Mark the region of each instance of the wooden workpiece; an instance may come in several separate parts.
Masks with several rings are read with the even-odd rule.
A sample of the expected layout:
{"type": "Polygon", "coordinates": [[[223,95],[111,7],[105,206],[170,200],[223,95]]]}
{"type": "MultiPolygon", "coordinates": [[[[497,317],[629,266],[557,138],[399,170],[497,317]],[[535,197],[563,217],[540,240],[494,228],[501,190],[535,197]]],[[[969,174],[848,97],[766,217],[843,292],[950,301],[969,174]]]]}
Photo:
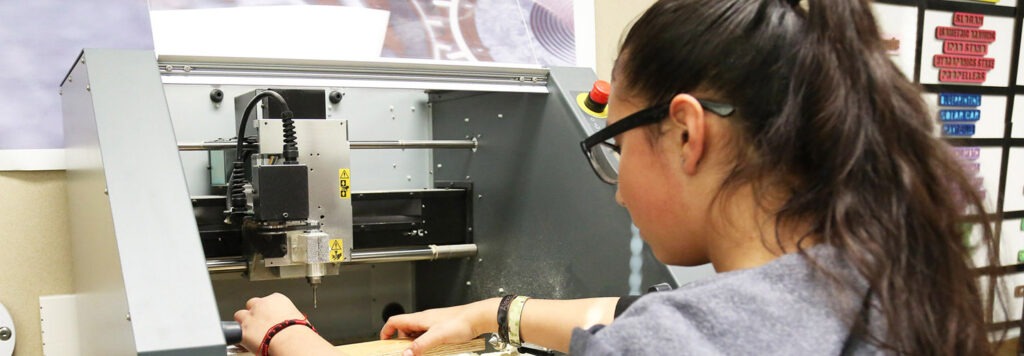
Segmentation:
{"type": "MultiPolygon", "coordinates": [[[[339,346],[335,347],[341,355],[364,356],[401,356],[403,351],[407,349],[413,340],[409,339],[390,339],[386,340],[373,341],[339,346]]],[[[430,356],[451,355],[477,352],[485,350],[486,346],[483,338],[472,340],[464,343],[440,345],[430,350],[425,354],[430,356]]],[[[251,353],[241,353],[233,355],[238,356],[251,356],[251,353]]]]}

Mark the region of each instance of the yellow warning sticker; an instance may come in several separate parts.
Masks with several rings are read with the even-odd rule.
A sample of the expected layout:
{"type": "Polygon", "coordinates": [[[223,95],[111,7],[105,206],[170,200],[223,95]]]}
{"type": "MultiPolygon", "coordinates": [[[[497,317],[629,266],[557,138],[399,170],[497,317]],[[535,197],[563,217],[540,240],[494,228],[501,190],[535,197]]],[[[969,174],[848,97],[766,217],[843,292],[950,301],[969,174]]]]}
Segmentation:
{"type": "Polygon", "coordinates": [[[329,241],[330,251],[329,256],[330,262],[342,262],[344,258],[343,239],[332,239],[329,241]]]}
{"type": "Polygon", "coordinates": [[[349,199],[351,190],[350,183],[350,169],[344,168],[339,170],[339,194],[341,199],[349,199]]]}

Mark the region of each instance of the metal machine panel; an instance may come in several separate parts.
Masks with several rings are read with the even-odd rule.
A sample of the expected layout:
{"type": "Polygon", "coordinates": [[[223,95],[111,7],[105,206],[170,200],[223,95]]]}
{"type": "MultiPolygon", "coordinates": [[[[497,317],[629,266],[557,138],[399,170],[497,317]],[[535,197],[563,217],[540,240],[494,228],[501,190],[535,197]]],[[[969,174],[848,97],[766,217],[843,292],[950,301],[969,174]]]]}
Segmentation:
{"type": "MultiPolygon", "coordinates": [[[[346,121],[338,120],[295,120],[295,126],[299,153],[298,162],[309,167],[309,218],[321,222],[321,229],[328,233],[332,239],[343,239],[344,261],[350,260],[352,245],[352,216],[351,187],[346,187],[347,197],[340,197],[339,176],[343,168],[350,175],[348,137],[346,121]]],[[[257,120],[259,127],[260,153],[265,154],[281,154],[283,145],[282,120],[257,120]]]]}
{"type": "MultiPolygon", "coordinates": [[[[352,141],[431,140],[431,119],[427,95],[421,90],[393,90],[366,88],[344,88],[345,98],[335,107],[334,116],[346,120],[350,123],[349,132],[352,141]]],[[[371,191],[432,188],[431,150],[392,150],[362,150],[352,155],[353,187],[360,191],[371,191]]]]}
{"type": "MultiPolygon", "coordinates": [[[[627,295],[630,270],[630,220],[627,211],[614,203],[614,188],[597,179],[579,149],[578,142],[585,137],[577,120],[578,110],[558,95],[456,92],[432,94],[434,139],[461,139],[468,135],[479,139],[480,149],[473,151],[434,151],[435,175],[438,180],[472,181],[477,198],[474,202],[474,241],[479,247],[478,258],[417,264],[417,286],[431,286],[417,289],[417,307],[421,309],[462,303],[507,293],[514,293],[549,298],[568,298],[627,295]]],[[[550,93],[586,91],[596,78],[590,70],[553,70],[549,88],[550,93]]],[[[643,252],[643,272],[644,285],[674,281],[667,269],[648,252],[643,252]]]]}
{"type": "Polygon", "coordinates": [[[224,340],[217,317],[217,310],[181,167],[167,162],[180,162],[164,96],[152,51],[85,50],[62,85],[63,109],[67,131],[68,190],[80,337],[86,355],[141,354],[215,355],[224,353],[224,340]]]}
{"type": "MultiPolygon", "coordinates": [[[[341,88],[315,88],[325,90],[325,96],[334,91],[345,93],[342,101],[337,104],[326,102],[328,119],[348,121],[350,141],[431,140],[430,109],[427,102],[427,96],[422,90],[408,89],[341,88]]],[[[179,142],[198,143],[219,138],[227,139],[236,136],[234,100],[225,99],[218,104],[208,99],[212,89],[221,90],[225,98],[232,98],[254,90],[280,86],[276,80],[269,80],[259,86],[164,84],[165,92],[169,103],[176,136],[179,142]]],[[[392,150],[363,150],[351,157],[352,186],[359,191],[371,191],[427,188],[432,186],[431,154],[429,150],[392,150]]],[[[180,155],[192,195],[224,194],[211,190],[209,153],[205,151],[182,151],[180,155]]]]}

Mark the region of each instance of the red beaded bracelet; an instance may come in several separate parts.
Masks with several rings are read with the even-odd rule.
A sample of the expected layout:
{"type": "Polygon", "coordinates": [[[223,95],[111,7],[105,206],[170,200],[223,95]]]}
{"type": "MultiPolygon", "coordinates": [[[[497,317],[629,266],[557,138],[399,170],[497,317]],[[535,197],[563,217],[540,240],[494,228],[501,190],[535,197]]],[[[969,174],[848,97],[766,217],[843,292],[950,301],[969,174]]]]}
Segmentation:
{"type": "Polygon", "coordinates": [[[316,328],[312,325],[304,315],[304,319],[292,319],[283,321],[271,327],[265,335],[259,347],[259,354],[263,356],[269,356],[269,347],[272,338],[281,331],[288,327],[295,325],[303,325],[308,327],[315,332],[317,332],[316,328]]]}

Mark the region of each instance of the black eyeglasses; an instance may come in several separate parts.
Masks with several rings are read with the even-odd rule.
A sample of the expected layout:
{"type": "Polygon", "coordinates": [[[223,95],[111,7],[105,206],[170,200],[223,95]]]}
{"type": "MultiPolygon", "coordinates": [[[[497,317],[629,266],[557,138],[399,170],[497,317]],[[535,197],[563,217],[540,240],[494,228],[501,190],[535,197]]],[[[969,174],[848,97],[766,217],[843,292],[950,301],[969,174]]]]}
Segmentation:
{"type": "MultiPolygon", "coordinates": [[[[670,103],[663,103],[636,112],[595,133],[584,140],[580,144],[583,151],[595,173],[602,181],[613,185],[618,183],[618,163],[607,160],[598,160],[597,157],[603,154],[598,150],[605,150],[604,155],[609,156],[609,150],[617,154],[621,151],[620,146],[608,140],[634,128],[658,122],[668,116],[670,103]]],[[[730,105],[698,99],[697,100],[704,109],[722,117],[730,116],[735,112],[735,108],[730,105]]]]}

